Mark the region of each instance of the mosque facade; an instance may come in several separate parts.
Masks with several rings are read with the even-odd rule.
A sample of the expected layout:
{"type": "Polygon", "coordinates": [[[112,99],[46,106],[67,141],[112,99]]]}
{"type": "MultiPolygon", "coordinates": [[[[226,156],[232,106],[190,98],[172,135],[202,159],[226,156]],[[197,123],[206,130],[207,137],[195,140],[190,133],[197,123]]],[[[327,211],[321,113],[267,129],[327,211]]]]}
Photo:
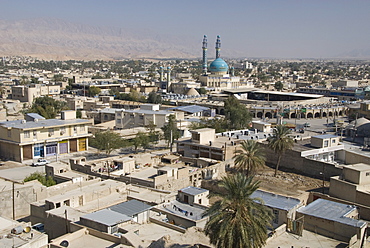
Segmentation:
{"type": "Polygon", "coordinates": [[[202,46],[203,52],[202,75],[200,75],[199,79],[201,82],[202,86],[208,88],[209,90],[220,91],[226,89],[236,88],[240,87],[240,77],[235,76],[233,67],[229,68],[228,64],[220,57],[221,43],[220,36],[217,36],[216,45],[215,50],[216,48],[216,57],[214,61],[208,67],[207,58],[207,36],[205,35],[203,39],[203,48],[202,46]]]}

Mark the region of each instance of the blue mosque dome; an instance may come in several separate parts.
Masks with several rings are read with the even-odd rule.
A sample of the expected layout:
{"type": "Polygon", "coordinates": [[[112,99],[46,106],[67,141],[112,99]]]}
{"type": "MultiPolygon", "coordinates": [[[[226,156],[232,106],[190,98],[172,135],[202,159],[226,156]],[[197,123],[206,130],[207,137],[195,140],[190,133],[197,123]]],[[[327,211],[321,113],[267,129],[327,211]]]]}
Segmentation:
{"type": "Polygon", "coordinates": [[[210,65],[210,71],[213,72],[227,72],[228,70],[228,66],[226,62],[222,59],[220,58],[218,58],[214,60],[210,65]]]}

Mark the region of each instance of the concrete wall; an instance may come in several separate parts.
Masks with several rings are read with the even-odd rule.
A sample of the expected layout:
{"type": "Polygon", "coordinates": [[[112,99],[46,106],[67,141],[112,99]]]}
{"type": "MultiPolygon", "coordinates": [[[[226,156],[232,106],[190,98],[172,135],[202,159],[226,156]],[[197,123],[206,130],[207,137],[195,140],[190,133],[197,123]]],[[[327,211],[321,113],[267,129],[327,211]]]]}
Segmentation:
{"type": "Polygon", "coordinates": [[[370,158],[367,156],[363,154],[358,153],[354,151],[348,150],[346,150],[345,157],[345,163],[348,164],[354,164],[361,163],[370,164],[370,158]]]}
{"type": "Polygon", "coordinates": [[[340,198],[348,201],[355,202],[356,202],[356,195],[357,185],[339,179],[339,176],[335,176],[330,178],[330,184],[329,193],[331,196],[340,198]]]}
{"type": "MultiPolygon", "coordinates": [[[[319,173],[325,172],[324,173],[325,178],[327,181],[330,177],[339,175],[342,173],[342,169],[339,167],[334,166],[336,165],[309,159],[303,157],[302,158],[299,151],[287,150],[281,159],[280,168],[284,168],[291,169],[300,173],[313,177],[322,178],[322,174],[319,173]]],[[[278,154],[268,148],[267,144],[261,144],[265,149],[265,154],[270,155],[266,157],[266,164],[270,166],[275,167],[278,159],[278,154]]]]}

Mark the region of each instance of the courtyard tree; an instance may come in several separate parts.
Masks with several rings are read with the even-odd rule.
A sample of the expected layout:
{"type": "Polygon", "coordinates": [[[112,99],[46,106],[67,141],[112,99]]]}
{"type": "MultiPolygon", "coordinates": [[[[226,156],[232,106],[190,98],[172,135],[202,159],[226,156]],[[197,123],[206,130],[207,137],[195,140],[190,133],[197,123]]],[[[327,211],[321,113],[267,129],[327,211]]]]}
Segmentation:
{"type": "Polygon", "coordinates": [[[233,129],[236,130],[246,128],[249,124],[252,119],[250,114],[245,105],[241,104],[238,99],[232,96],[230,96],[224,103],[225,113],[225,117],[228,123],[228,125],[229,129],[233,129]]]}
{"type": "Polygon", "coordinates": [[[235,154],[233,158],[235,159],[235,166],[238,172],[243,172],[248,176],[254,176],[257,170],[262,167],[265,163],[265,157],[263,153],[262,149],[259,145],[255,140],[242,141],[240,149],[236,150],[234,154],[235,154]]]}
{"type": "Polygon", "coordinates": [[[68,108],[66,102],[62,101],[58,101],[50,97],[46,96],[42,97],[39,97],[35,99],[31,107],[27,112],[30,113],[37,113],[47,119],[51,119],[55,118],[57,114],[61,112],[63,110],[67,110],[68,108]]]}
{"type": "Polygon", "coordinates": [[[282,90],[284,86],[282,82],[281,81],[277,81],[276,83],[275,81],[274,87],[276,90],[281,91],[282,90]]]}
{"type": "Polygon", "coordinates": [[[51,186],[55,185],[56,183],[51,176],[47,176],[44,174],[40,172],[35,172],[26,177],[23,181],[26,182],[30,181],[37,180],[43,185],[48,187],[51,186]]]}
{"type": "Polygon", "coordinates": [[[248,177],[240,173],[236,173],[223,178],[219,184],[222,193],[212,192],[209,197],[217,197],[218,200],[212,204],[210,208],[205,212],[205,216],[209,216],[209,219],[205,226],[204,233],[210,238],[210,242],[218,248],[255,248],[262,247],[266,243],[267,235],[267,227],[271,225],[272,217],[272,213],[263,203],[260,199],[250,197],[259,187],[259,181],[253,182],[253,177],[248,177]]]}
{"type": "Polygon", "coordinates": [[[90,140],[90,144],[91,146],[96,148],[100,151],[105,151],[106,155],[109,156],[113,150],[123,147],[125,144],[122,138],[119,134],[114,132],[110,130],[106,130],[108,131],[103,131],[95,133],[95,137],[91,139],[90,140]]]}
{"type": "Polygon", "coordinates": [[[90,86],[88,90],[88,95],[91,97],[93,97],[99,94],[100,94],[101,90],[100,88],[94,86],[90,86]]]}
{"type": "Polygon", "coordinates": [[[290,136],[291,132],[289,128],[287,126],[281,125],[277,125],[275,129],[273,129],[273,134],[272,136],[268,138],[269,147],[276,153],[278,154],[278,160],[276,164],[274,176],[275,175],[276,177],[278,170],[281,160],[282,155],[284,154],[286,150],[290,149],[293,147],[294,141],[292,137],[290,136]]]}
{"type": "Polygon", "coordinates": [[[161,128],[163,132],[164,138],[167,142],[167,147],[170,147],[171,152],[173,143],[174,140],[180,138],[180,132],[177,127],[176,119],[175,115],[169,115],[168,118],[168,122],[161,128]]]}

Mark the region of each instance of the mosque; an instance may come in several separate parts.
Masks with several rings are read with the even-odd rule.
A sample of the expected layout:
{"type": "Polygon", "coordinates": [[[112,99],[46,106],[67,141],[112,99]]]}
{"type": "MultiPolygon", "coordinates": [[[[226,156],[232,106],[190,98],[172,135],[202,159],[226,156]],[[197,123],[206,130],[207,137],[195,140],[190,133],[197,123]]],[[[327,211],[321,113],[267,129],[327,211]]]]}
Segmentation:
{"type": "Polygon", "coordinates": [[[226,89],[238,88],[240,85],[240,77],[234,76],[234,67],[231,67],[229,73],[229,67],[227,63],[220,57],[221,44],[220,35],[217,36],[216,45],[215,50],[216,48],[216,58],[210,65],[208,71],[207,54],[207,36],[204,34],[202,50],[203,48],[203,54],[202,75],[200,75],[199,79],[201,82],[202,86],[208,88],[209,90],[220,91],[226,89]]]}

